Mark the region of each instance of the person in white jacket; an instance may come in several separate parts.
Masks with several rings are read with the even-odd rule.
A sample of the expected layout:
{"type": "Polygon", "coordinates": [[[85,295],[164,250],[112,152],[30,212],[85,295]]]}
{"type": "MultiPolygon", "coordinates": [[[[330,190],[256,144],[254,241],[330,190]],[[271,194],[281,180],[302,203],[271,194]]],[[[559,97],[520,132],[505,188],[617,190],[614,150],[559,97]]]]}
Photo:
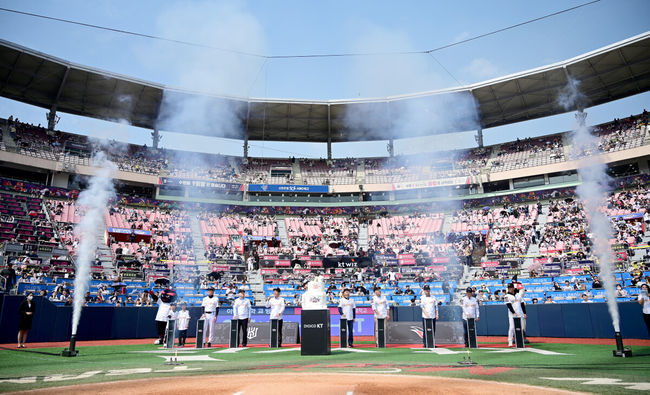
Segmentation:
{"type": "Polygon", "coordinates": [[[464,330],[464,335],[465,347],[469,347],[469,336],[467,320],[472,317],[475,321],[479,321],[479,304],[477,299],[473,295],[473,291],[471,287],[466,288],[466,294],[461,300],[462,314],[464,330]]]}
{"type": "Polygon", "coordinates": [[[181,303],[181,310],[176,313],[176,317],[178,334],[178,347],[184,347],[186,342],[187,334],[187,330],[189,326],[190,318],[190,314],[187,308],[186,303],[181,303]]]}
{"type": "Polygon", "coordinates": [[[282,339],[283,313],[285,309],[286,305],[284,298],[280,296],[281,291],[278,287],[273,290],[273,296],[269,297],[266,303],[266,307],[271,309],[270,314],[270,320],[278,320],[278,347],[281,347],[282,339]]]}
{"type": "MultiPolygon", "coordinates": [[[[251,309],[251,305],[250,300],[246,299],[245,296],[246,291],[243,289],[239,289],[239,298],[235,299],[232,306],[233,308],[233,320],[237,320],[238,329],[238,333],[242,333],[242,338],[241,347],[247,347],[248,333],[248,325],[250,322],[251,309]]],[[[239,336],[237,342],[239,348],[239,336]]]]}
{"type": "Polygon", "coordinates": [[[353,338],[354,321],[356,317],[356,308],[355,301],[350,298],[350,290],[346,288],[343,291],[343,292],[339,302],[338,309],[342,319],[346,319],[347,321],[348,343],[348,347],[353,348],[354,336],[353,338]]]}
{"type": "Polygon", "coordinates": [[[433,334],[435,337],[436,326],[436,322],[439,318],[438,303],[437,299],[431,294],[429,285],[425,285],[422,289],[423,294],[420,297],[420,306],[422,311],[423,337],[423,342],[425,347],[427,346],[426,341],[427,341],[424,335],[426,331],[425,319],[433,319],[432,325],[433,334]]]}

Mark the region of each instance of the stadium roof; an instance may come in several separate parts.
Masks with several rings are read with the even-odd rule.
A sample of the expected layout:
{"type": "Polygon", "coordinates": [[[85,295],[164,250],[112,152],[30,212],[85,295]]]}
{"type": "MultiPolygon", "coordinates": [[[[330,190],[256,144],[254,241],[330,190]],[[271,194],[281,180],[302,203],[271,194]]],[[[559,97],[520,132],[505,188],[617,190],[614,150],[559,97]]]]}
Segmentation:
{"type": "MultiPolygon", "coordinates": [[[[479,107],[479,121],[483,129],[562,113],[568,111],[557,103],[559,93],[567,84],[569,76],[579,81],[586,106],[597,105],[650,90],[650,31],[642,34],[594,51],[554,64],[470,85],[444,90],[381,98],[340,100],[299,100],[225,97],[181,90],[76,64],[5,41],[0,39],[0,94],[4,97],[49,109],[54,108],[62,112],[112,121],[125,120],[135,126],[153,129],[155,125],[162,126],[158,120],[163,102],[163,91],[184,96],[214,100],[215,105],[227,105],[241,124],[241,130],[247,130],[250,140],[270,140],[327,142],[329,138],[334,142],[378,140],[391,138],[389,128],[378,127],[362,131],[345,127],[345,112],[360,109],[363,113],[363,106],[386,106],[387,112],[399,111],[399,105],[424,98],[443,98],[455,95],[472,95],[479,107]]],[[[215,130],[177,130],[161,127],[166,131],[228,137],[243,138],[243,135],[221,135],[215,130]]],[[[467,125],[458,124],[436,132],[453,132],[467,130],[467,125]]]]}

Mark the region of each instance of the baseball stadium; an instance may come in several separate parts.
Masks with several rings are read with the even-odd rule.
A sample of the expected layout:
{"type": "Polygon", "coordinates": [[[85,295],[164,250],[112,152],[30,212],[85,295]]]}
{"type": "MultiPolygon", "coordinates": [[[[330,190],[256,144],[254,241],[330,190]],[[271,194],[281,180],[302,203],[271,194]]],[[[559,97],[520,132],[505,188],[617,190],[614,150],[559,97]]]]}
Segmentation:
{"type": "Polygon", "coordinates": [[[650,229],[650,121],[650,3],[644,0],[608,0],[548,2],[407,2],[101,1],[6,1],[0,6],[0,392],[82,393],[351,394],[641,393],[650,391],[650,229]]]}

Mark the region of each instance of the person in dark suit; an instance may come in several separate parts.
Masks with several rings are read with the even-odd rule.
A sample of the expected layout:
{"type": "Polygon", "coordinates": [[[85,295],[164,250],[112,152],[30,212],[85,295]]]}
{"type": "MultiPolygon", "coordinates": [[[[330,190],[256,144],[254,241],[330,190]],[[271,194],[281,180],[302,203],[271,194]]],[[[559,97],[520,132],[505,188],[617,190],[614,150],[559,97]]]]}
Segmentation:
{"type": "Polygon", "coordinates": [[[32,327],[32,322],[35,310],[35,304],[33,300],[33,293],[29,292],[25,300],[20,305],[18,310],[20,318],[19,323],[18,330],[18,348],[26,348],[25,343],[29,331],[32,327]]]}

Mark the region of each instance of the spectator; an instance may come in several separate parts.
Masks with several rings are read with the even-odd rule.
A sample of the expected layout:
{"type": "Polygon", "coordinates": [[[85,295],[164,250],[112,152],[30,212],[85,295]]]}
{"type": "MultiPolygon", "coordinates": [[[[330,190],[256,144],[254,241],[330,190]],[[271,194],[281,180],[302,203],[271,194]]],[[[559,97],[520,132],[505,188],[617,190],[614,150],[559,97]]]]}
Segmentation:
{"type": "Polygon", "coordinates": [[[602,284],[599,279],[598,277],[594,277],[592,285],[592,289],[601,289],[603,288],[602,284]]]}
{"type": "Polygon", "coordinates": [[[641,287],[641,291],[637,299],[639,304],[643,307],[642,311],[644,320],[649,334],[650,336],[650,305],[649,288],[648,284],[643,284],[641,287]]]}
{"type": "Polygon", "coordinates": [[[17,348],[26,348],[25,343],[26,342],[29,330],[32,328],[32,323],[35,311],[35,304],[33,300],[33,293],[29,292],[24,300],[19,307],[19,314],[20,318],[18,326],[18,344],[17,348]]]}
{"type": "Polygon", "coordinates": [[[14,268],[12,263],[9,263],[6,268],[1,271],[0,275],[4,277],[6,281],[5,288],[5,292],[9,292],[14,286],[16,283],[16,272],[14,268]]]}

